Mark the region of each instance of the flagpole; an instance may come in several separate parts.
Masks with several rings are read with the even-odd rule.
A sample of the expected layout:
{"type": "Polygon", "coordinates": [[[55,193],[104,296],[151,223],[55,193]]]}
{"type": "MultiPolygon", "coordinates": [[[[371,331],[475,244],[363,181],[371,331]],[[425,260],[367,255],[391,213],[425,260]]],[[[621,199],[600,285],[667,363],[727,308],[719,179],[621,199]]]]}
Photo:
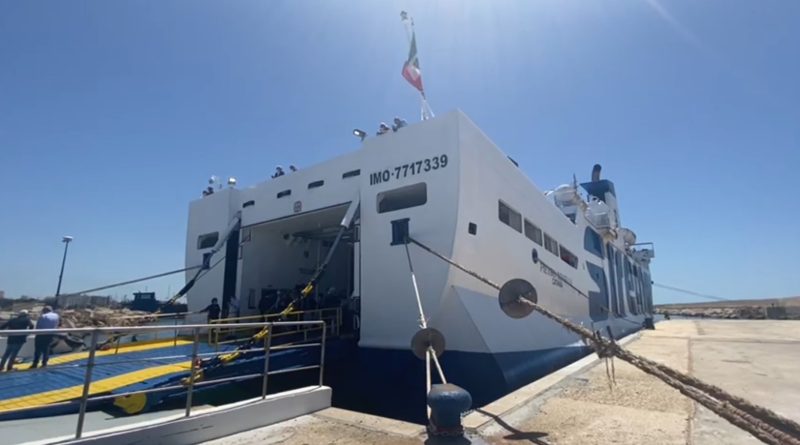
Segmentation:
{"type": "MultiPolygon", "coordinates": [[[[408,41],[410,46],[414,44],[414,25],[413,18],[408,15],[406,11],[401,11],[401,21],[403,22],[406,32],[408,41]]],[[[426,120],[434,117],[433,111],[427,101],[424,90],[417,90],[420,96],[421,108],[421,120],[426,120]]]]}

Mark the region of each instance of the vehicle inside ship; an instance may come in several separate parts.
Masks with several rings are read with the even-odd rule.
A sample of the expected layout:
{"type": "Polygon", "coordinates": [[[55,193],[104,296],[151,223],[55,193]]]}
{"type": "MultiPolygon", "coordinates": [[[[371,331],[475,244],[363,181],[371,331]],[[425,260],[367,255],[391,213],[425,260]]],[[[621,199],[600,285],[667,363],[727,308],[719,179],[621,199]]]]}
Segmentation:
{"type": "Polygon", "coordinates": [[[309,311],[338,308],[337,322],[341,324],[336,332],[349,333],[358,331],[359,286],[358,219],[356,215],[352,224],[344,230],[338,244],[336,239],[348,209],[348,203],[340,205],[243,228],[241,232],[241,246],[239,254],[240,280],[239,292],[242,297],[240,304],[241,315],[254,315],[259,313],[259,303],[264,295],[271,306],[267,313],[279,313],[305,286],[330,254],[325,270],[311,294],[299,304],[298,310],[309,311]]]}

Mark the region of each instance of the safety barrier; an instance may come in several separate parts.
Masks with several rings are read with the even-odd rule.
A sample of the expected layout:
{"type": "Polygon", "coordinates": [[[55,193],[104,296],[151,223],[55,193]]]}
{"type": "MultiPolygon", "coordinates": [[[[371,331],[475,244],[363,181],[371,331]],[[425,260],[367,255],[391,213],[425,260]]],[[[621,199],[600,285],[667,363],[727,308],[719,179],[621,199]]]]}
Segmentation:
{"type": "MultiPolygon", "coordinates": [[[[212,328],[208,329],[208,343],[217,346],[236,342],[253,334],[257,330],[244,326],[244,323],[261,322],[274,322],[293,321],[298,322],[316,320],[326,321],[325,326],[328,330],[327,335],[334,337],[339,337],[342,321],[342,311],[340,307],[292,311],[286,314],[278,313],[259,315],[226,318],[211,321],[212,328]],[[233,324],[234,328],[222,328],[222,324],[233,324]]],[[[307,341],[320,335],[311,333],[320,331],[320,326],[307,326],[299,325],[294,328],[286,328],[272,334],[272,338],[290,337],[294,338],[302,335],[302,341],[307,341]]]]}
{"type": "MultiPolygon", "coordinates": [[[[85,368],[79,397],[64,396],[69,400],[56,401],[50,396],[42,399],[43,403],[17,408],[0,409],[1,414],[25,412],[38,409],[78,404],[78,415],[74,438],[79,439],[83,435],[86,412],[90,402],[145,396],[150,393],[179,390],[186,390],[185,417],[191,416],[193,394],[197,387],[261,378],[261,400],[267,397],[269,376],[279,374],[319,369],[318,385],[322,387],[326,341],[326,323],[322,320],[304,321],[295,321],[203,324],[123,327],[73,328],[33,330],[0,330],[0,336],[29,335],[90,334],[91,338],[87,357],[65,363],[58,363],[59,356],[51,356],[51,366],[29,370],[23,373],[44,373],[79,367],[85,368]],[[196,371],[201,369],[203,360],[220,356],[228,352],[199,352],[201,332],[211,329],[267,329],[267,334],[263,340],[263,346],[243,351],[244,354],[254,353],[263,354],[264,365],[260,372],[215,379],[204,378],[196,379],[196,371]],[[163,363],[168,360],[177,360],[181,358],[189,359],[188,363],[174,363],[174,375],[187,375],[176,384],[127,392],[109,393],[107,386],[93,387],[93,370],[99,366],[110,366],[137,361],[163,363]],[[116,354],[120,351],[98,350],[101,337],[122,334],[131,335],[182,330],[191,332],[191,354],[176,354],[101,363],[97,362],[97,357],[116,354]],[[270,351],[310,347],[320,347],[319,364],[291,367],[284,369],[270,370],[270,351]],[[295,330],[303,329],[320,331],[321,335],[314,343],[272,345],[273,331],[279,331],[284,329],[295,330]]],[[[182,340],[182,346],[190,344],[188,340],[182,340]]],[[[176,346],[178,336],[174,335],[176,346]]],[[[132,343],[134,348],[140,344],[132,343]]],[[[0,400],[1,408],[4,400],[0,400]]]]}

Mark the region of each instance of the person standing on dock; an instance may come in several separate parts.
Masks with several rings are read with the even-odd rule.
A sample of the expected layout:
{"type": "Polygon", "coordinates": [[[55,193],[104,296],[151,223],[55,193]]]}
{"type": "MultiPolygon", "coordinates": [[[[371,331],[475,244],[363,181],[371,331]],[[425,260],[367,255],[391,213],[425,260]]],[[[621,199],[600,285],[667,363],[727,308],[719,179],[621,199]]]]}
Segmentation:
{"type": "MultiPolygon", "coordinates": [[[[0,371],[5,367],[7,371],[11,371],[13,367],[17,355],[27,339],[27,335],[22,334],[8,336],[6,349],[0,362],[0,371]]],[[[29,314],[27,310],[20,310],[18,316],[9,320],[0,327],[3,330],[18,330],[33,329],[34,325],[30,319],[29,314]]]]}
{"type": "MultiPolygon", "coordinates": [[[[33,362],[30,368],[37,368],[41,358],[42,367],[46,367],[48,362],[50,352],[50,348],[54,335],[52,334],[37,334],[35,337],[35,350],[33,362]]],[[[36,323],[36,329],[55,329],[59,327],[60,323],[60,318],[58,314],[54,312],[51,306],[47,305],[42,309],[42,313],[36,323]]]]}

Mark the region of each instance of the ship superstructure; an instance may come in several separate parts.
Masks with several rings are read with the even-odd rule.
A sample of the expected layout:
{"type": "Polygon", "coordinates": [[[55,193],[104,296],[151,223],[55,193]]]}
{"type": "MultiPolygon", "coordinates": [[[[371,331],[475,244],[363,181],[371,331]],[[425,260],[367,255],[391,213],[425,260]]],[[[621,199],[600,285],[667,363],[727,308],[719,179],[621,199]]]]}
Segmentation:
{"type": "MultiPolygon", "coordinates": [[[[654,250],[637,245],[634,232],[621,227],[614,183],[600,178],[598,165],[590,182],[563,185],[548,193],[541,190],[459,110],[384,134],[366,139],[358,150],[320,164],[268,180],[248,188],[224,188],[191,203],[187,236],[186,265],[201,264],[213,247],[225,238],[224,257],[207,259],[212,266],[188,294],[189,310],[199,311],[215,297],[222,301],[223,313],[231,315],[230,297],[237,297],[238,315],[258,315],[260,297],[301,288],[325,258],[330,257],[328,268],[317,284],[316,305],[329,295],[346,310],[343,322],[356,331],[359,353],[398,366],[398,355],[414,360],[408,346],[420,323],[404,246],[392,244],[392,221],[408,218],[409,234],[447,257],[498,282],[520,277],[535,286],[540,304],[589,328],[619,337],[636,330],[653,315],[649,265],[654,250]]],[[[497,292],[423,251],[410,249],[428,325],[444,333],[447,343],[443,364],[452,380],[476,393],[478,399],[497,396],[497,388],[483,393],[479,387],[488,381],[500,382],[501,392],[520,385],[586,350],[576,337],[540,316],[511,320],[498,308],[497,292]]]]}

